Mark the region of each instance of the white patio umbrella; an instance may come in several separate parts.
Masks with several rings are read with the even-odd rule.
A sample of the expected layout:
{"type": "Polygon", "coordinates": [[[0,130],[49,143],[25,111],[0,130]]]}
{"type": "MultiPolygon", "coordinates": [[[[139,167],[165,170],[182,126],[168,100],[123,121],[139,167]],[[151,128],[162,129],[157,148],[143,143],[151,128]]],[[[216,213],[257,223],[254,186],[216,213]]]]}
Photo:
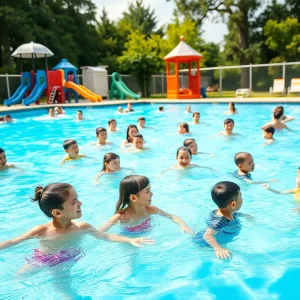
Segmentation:
{"type": "Polygon", "coordinates": [[[45,57],[46,61],[46,69],[48,69],[47,57],[50,57],[54,55],[52,51],[46,47],[44,45],[35,43],[32,41],[29,43],[27,43],[20,46],[13,52],[11,56],[13,57],[22,58],[32,58],[33,60],[33,71],[34,69],[34,58],[40,58],[45,57]]]}

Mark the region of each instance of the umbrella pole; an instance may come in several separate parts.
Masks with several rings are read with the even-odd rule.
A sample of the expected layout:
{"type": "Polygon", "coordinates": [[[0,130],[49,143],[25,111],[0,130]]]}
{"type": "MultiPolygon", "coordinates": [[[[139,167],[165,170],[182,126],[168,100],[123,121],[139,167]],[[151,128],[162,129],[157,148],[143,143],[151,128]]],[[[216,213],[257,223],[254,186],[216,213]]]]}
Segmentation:
{"type": "Polygon", "coordinates": [[[46,67],[46,71],[48,71],[48,67],[47,54],[45,54],[45,59],[46,67]]]}
{"type": "Polygon", "coordinates": [[[32,52],[32,62],[33,72],[35,72],[35,68],[34,59],[34,55],[32,52]]]}
{"type": "Polygon", "coordinates": [[[22,54],[20,54],[21,70],[21,75],[23,71],[23,65],[22,54]]]}

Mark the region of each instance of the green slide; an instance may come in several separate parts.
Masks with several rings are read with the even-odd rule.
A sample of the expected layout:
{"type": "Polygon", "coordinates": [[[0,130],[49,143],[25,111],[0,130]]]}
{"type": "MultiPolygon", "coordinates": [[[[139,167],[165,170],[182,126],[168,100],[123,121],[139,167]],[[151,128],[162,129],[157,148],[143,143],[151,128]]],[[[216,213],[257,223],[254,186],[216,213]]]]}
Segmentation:
{"type": "Polygon", "coordinates": [[[122,80],[120,74],[116,72],[115,71],[112,75],[112,82],[109,95],[110,99],[119,99],[123,100],[127,97],[137,100],[141,97],[141,96],[135,93],[134,93],[129,89],[128,88],[122,80]]]}

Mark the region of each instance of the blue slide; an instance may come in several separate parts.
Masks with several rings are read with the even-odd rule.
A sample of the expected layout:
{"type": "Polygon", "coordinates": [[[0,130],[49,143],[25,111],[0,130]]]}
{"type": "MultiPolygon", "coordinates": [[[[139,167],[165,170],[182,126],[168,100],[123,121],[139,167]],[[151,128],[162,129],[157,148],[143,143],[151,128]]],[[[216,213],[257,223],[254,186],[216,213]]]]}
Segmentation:
{"type": "Polygon", "coordinates": [[[22,101],[24,105],[28,106],[32,103],[36,102],[40,97],[46,88],[47,88],[46,73],[44,70],[38,70],[36,74],[36,84],[34,88],[28,98],[23,99],[23,101],[22,101]]]}
{"type": "Polygon", "coordinates": [[[29,91],[31,88],[31,74],[28,72],[23,72],[21,78],[21,84],[14,94],[13,95],[13,96],[8,99],[4,100],[4,105],[10,106],[19,102],[23,99],[27,91],[29,91]]]}

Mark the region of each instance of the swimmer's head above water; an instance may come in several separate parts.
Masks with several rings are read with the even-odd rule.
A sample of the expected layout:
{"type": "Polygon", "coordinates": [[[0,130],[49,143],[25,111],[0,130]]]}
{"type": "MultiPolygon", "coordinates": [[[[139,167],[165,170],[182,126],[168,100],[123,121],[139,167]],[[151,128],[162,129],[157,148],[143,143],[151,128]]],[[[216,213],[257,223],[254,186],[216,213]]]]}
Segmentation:
{"type": "Polygon", "coordinates": [[[179,147],[176,154],[176,158],[180,167],[184,168],[190,166],[190,163],[192,159],[192,153],[189,147],[179,147]]]}
{"type": "Polygon", "coordinates": [[[103,167],[101,171],[108,172],[116,172],[120,170],[120,159],[119,155],[118,155],[114,153],[106,153],[103,158],[103,167]]]}

